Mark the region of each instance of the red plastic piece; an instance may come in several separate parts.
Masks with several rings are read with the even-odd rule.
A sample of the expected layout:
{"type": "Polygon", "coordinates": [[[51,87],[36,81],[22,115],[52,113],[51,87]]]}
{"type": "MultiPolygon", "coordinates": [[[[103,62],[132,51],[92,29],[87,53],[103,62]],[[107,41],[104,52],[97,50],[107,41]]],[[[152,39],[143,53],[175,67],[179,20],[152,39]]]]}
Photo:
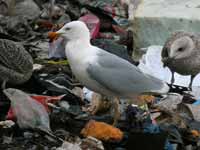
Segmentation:
{"type": "MultiPolygon", "coordinates": [[[[61,100],[64,96],[65,95],[57,96],[52,96],[36,95],[32,95],[31,97],[32,99],[37,101],[41,103],[45,108],[47,111],[48,112],[50,112],[50,109],[48,107],[48,103],[53,103],[53,104],[61,100]]],[[[14,113],[11,107],[10,108],[7,114],[6,119],[11,120],[15,120],[16,118],[14,113]]]]}
{"type": "Polygon", "coordinates": [[[87,14],[79,18],[79,20],[84,22],[87,26],[89,28],[90,32],[91,39],[94,39],[98,37],[100,26],[100,21],[98,17],[92,14],[87,14]]]}

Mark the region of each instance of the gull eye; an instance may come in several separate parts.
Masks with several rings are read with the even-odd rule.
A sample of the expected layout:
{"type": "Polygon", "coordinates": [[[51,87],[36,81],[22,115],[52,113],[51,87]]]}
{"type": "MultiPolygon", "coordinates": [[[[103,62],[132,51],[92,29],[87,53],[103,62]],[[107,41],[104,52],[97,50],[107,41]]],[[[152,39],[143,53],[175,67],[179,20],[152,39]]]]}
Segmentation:
{"type": "Polygon", "coordinates": [[[65,28],[66,31],[70,30],[70,28],[65,28]]]}
{"type": "Polygon", "coordinates": [[[178,48],[178,51],[181,52],[185,49],[182,48],[178,48]]]}

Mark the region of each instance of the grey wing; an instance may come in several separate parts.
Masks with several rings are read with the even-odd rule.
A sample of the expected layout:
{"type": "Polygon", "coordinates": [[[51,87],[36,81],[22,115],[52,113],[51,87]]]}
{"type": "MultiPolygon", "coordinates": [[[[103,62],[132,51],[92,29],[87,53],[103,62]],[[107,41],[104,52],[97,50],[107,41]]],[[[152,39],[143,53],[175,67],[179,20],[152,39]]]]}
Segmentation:
{"type": "Polygon", "coordinates": [[[165,83],[158,79],[151,76],[145,74],[141,72],[138,68],[127,61],[122,59],[119,57],[104,51],[101,51],[98,56],[98,62],[94,64],[90,64],[87,69],[87,71],[91,78],[96,81],[102,86],[108,90],[116,94],[118,94],[125,97],[129,97],[134,94],[139,94],[149,92],[151,92],[166,93],[168,90],[165,83]],[[165,87],[165,90],[161,92],[161,88],[163,90],[165,87]]]}

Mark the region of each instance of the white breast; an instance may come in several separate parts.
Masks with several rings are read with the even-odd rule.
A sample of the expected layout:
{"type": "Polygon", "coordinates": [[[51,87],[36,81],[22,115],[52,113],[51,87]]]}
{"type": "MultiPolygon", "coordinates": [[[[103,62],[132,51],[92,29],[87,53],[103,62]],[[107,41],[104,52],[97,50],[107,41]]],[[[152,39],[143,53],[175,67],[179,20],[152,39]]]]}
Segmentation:
{"type": "Polygon", "coordinates": [[[93,48],[93,46],[85,47],[77,47],[77,43],[76,46],[73,46],[73,44],[69,45],[67,43],[66,49],[66,53],[71,69],[73,73],[76,77],[82,84],[86,86],[92,90],[96,91],[97,88],[99,88],[95,81],[90,78],[87,72],[88,65],[91,63],[92,65],[95,61],[96,63],[97,58],[96,53],[97,53],[96,49],[93,48]]]}

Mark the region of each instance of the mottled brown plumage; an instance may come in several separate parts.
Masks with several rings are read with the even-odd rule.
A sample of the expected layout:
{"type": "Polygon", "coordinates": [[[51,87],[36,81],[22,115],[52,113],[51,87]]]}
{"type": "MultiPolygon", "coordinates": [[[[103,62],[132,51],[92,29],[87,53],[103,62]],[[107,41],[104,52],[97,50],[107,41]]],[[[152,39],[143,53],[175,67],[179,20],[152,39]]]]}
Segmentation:
{"type": "Polygon", "coordinates": [[[174,72],[176,72],[182,75],[191,75],[191,80],[189,86],[191,89],[193,79],[200,71],[200,34],[196,34],[187,32],[179,31],[181,32],[176,32],[171,35],[172,36],[168,38],[163,48],[162,53],[162,60],[165,66],[169,67],[172,73],[172,78],[171,82],[173,85],[174,79],[174,72]]]}
{"type": "MultiPolygon", "coordinates": [[[[29,53],[25,50],[23,46],[18,43],[16,43],[12,41],[4,39],[0,39],[0,82],[4,83],[5,84],[7,82],[13,84],[20,84],[26,81],[31,77],[33,68],[33,62],[32,58],[29,53]]],[[[5,86],[4,84],[3,87],[5,86]]]]}

